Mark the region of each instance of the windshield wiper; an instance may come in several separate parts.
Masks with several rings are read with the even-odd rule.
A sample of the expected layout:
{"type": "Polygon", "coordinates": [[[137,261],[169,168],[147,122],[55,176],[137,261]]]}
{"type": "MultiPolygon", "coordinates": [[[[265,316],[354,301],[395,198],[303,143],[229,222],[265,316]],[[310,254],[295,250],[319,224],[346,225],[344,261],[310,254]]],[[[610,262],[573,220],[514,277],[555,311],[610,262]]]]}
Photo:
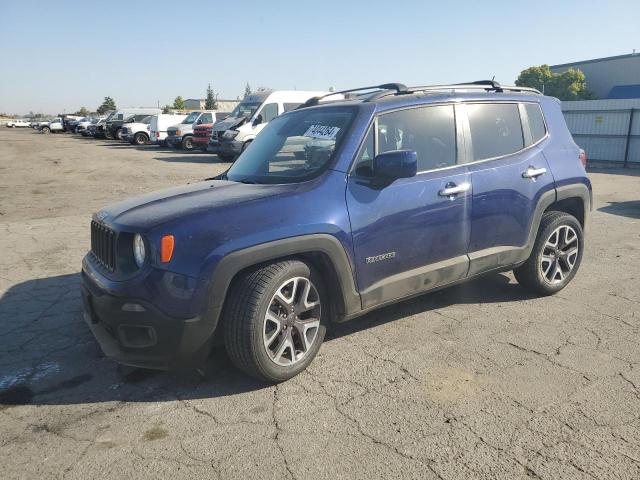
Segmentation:
{"type": "Polygon", "coordinates": [[[248,184],[258,184],[261,182],[247,178],[243,178],[245,179],[233,180],[239,183],[248,184]]]}

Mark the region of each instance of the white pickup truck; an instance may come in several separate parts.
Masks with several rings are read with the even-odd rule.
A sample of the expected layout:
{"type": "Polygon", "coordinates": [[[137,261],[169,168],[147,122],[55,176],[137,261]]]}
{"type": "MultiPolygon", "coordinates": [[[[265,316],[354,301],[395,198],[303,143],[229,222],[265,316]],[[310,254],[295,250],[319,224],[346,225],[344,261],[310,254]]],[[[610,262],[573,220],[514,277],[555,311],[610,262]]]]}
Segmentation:
{"type": "Polygon", "coordinates": [[[56,118],[43,125],[39,128],[42,133],[46,134],[58,132],[63,132],[64,130],[63,122],[61,118],[56,118]]]}

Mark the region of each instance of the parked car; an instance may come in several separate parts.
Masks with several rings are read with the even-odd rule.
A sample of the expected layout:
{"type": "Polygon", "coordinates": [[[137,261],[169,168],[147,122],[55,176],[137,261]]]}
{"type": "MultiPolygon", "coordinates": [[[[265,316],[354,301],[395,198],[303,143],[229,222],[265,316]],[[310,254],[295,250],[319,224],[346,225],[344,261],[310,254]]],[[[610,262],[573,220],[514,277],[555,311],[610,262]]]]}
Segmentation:
{"type": "Polygon", "coordinates": [[[81,134],[84,136],[88,136],[88,129],[90,125],[97,123],[98,120],[105,117],[84,117],[86,118],[78,122],[75,129],[75,133],[81,134]]]}
{"type": "Polygon", "coordinates": [[[525,87],[506,87],[490,80],[468,84],[409,88],[399,84],[386,84],[354,99],[320,103],[318,97],[270,122],[227,172],[213,179],[148,194],[106,208],[93,215],[91,251],[83,259],[82,278],[85,319],[107,355],[123,363],[151,368],[175,368],[204,360],[215,342],[223,342],[232,361],[250,375],[271,382],[285,381],[305,369],[317,354],[329,323],[350,320],[373,309],[493,272],[513,270],[520,285],[543,296],[563,289],[577,273],[585,246],[583,233],[592,204],[591,184],[579,157],[580,151],[568,131],[558,100],[525,87]]]}
{"type": "Polygon", "coordinates": [[[187,116],[186,114],[161,114],[153,116],[150,125],[150,142],[159,145],[164,145],[166,142],[168,127],[181,123],[187,116]]]}
{"type": "Polygon", "coordinates": [[[7,127],[12,128],[22,128],[29,127],[30,123],[27,121],[23,119],[17,119],[13,120],[9,120],[6,124],[7,127]]]}
{"type": "Polygon", "coordinates": [[[181,148],[185,150],[191,150],[194,148],[192,140],[193,140],[194,126],[204,124],[212,124],[216,122],[220,113],[220,118],[228,114],[210,110],[206,111],[194,111],[188,114],[186,118],[179,124],[167,128],[167,135],[166,139],[167,145],[176,148],[181,148]]]}
{"type": "Polygon", "coordinates": [[[150,138],[149,134],[150,124],[152,116],[147,116],[138,122],[131,120],[124,123],[121,132],[122,140],[129,143],[139,145],[144,145],[148,143],[150,138]]]}
{"type": "Polygon", "coordinates": [[[104,124],[98,127],[98,136],[102,138],[111,139],[116,139],[121,140],[121,129],[124,122],[133,118],[135,121],[139,121],[147,116],[161,113],[161,109],[155,108],[125,108],[114,112],[105,120],[104,124]]]}
{"type": "Polygon", "coordinates": [[[266,91],[256,93],[246,96],[238,106],[221,122],[216,123],[213,127],[207,151],[218,155],[223,160],[230,161],[247,148],[259,132],[274,118],[283,113],[294,109],[312,97],[325,95],[330,92],[280,91],[266,91]]]}
{"type": "MultiPolygon", "coordinates": [[[[196,125],[193,129],[193,134],[192,143],[194,149],[199,149],[205,151],[207,150],[208,145],[213,127],[213,123],[201,123],[203,124],[196,125]]],[[[216,112],[216,121],[221,121],[230,115],[228,112],[216,112]]]]}
{"type": "Polygon", "coordinates": [[[44,134],[64,132],[64,119],[59,117],[54,119],[43,125],[38,128],[44,134]]]}

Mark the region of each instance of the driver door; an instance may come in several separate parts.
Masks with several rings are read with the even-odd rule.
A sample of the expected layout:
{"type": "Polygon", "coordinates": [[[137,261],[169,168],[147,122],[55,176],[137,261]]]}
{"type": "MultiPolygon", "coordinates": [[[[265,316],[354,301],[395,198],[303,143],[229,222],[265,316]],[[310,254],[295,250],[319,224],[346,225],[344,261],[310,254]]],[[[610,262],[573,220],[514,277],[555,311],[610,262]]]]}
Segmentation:
{"type": "Polygon", "coordinates": [[[347,185],[347,204],[351,223],[358,285],[364,309],[396,299],[412,295],[465,278],[469,265],[467,250],[470,236],[471,198],[472,192],[470,177],[458,151],[462,131],[453,104],[409,108],[381,115],[375,120],[357,158],[347,185]],[[373,155],[392,150],[414,150],[418,156],[418,174],[411,178],[398,179],[386,186],[380,186],[372,169],[373,155]]]}

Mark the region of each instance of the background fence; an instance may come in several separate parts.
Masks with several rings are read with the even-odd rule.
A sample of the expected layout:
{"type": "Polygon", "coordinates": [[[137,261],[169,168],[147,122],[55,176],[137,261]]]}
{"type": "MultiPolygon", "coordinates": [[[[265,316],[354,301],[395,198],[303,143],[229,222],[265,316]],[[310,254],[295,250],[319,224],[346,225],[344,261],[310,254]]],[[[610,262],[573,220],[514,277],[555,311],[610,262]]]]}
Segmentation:
{"type": "Polygon", "coordinates": [[[562,109],[569,129],[578,145],[585,150],[589,162],[607,163],[612,165],[629,167],[634,166],[640,167],[640,100],[604,100],[569,102],[563,102],[562,109]]]}

